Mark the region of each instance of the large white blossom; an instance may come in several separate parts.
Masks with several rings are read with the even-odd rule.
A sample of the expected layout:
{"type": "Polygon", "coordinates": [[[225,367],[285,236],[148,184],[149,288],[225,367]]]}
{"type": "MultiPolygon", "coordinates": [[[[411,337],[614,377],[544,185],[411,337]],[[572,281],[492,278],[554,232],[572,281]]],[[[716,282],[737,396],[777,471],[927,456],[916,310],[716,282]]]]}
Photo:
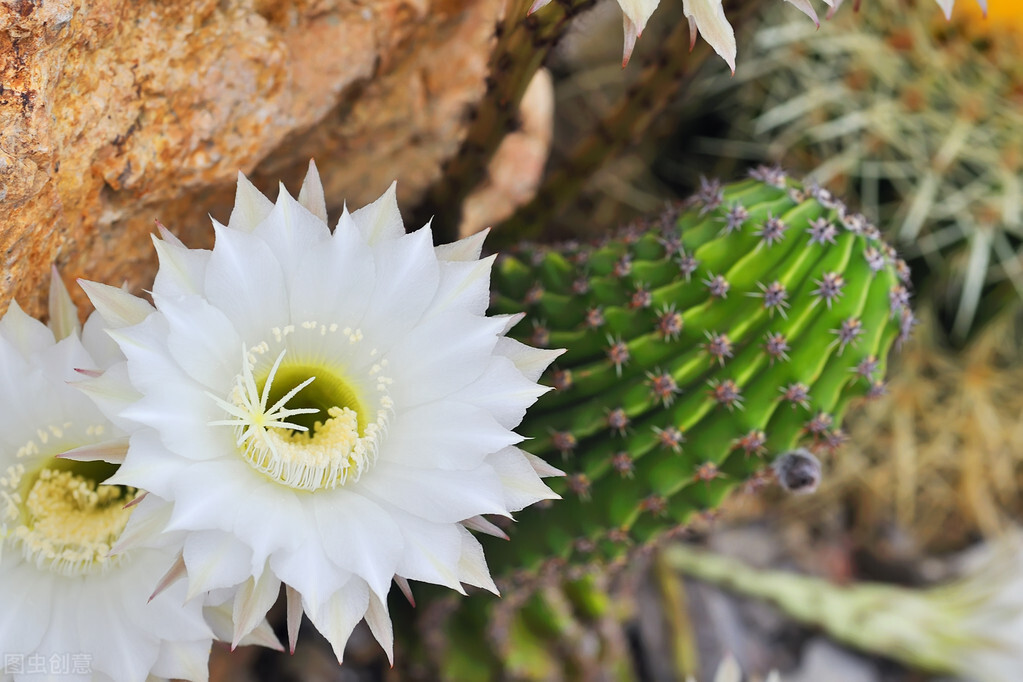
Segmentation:
{"type": "MultiPolygon", "coordinates": [[[[682,0],[683,12],[689,23],[690,33],[690,49],[695,44],[697,35],[702,35],[719,56],[727,63],[734,74],[736,66],[737,47],[734,31],[725,14],[722,0],[682,0]]],[[[623,67],[628,64],[637,41],[651,16],[659,5],[661,0],[618,0],[623,12],[624,36],[623,67]]],[[[805,14],[819,27],[820,22],[811,0],[785,0],[805,14]]],[[[949,18],[956,0],[935,0],[949,18]]],[[[842,4],[844,0],[822,0],[829,8],[829,16],[842,4]]],[[[536,0],[529,9],[531,13],[549,4],[552,0],[536,0]]],[[[988,0],[975,0],[982,10],[986,12],[988,0]]]]}
{"type": "Polygon", "coordinates": [[[123,450],[125,434],[71,384],[116,360],[116,350],[92,317],[82,333],[76,311],[56,272],[51,286],[49,327],[29,317],[14,302],[0,321],[0,680],[145,680],[148,676],[205,680],[212,633],[204,621],[201,600],[187,601],[183,584],[167,590],[150,601],[156,583],[174,559],[174,550],[158,546],[140,547],[109,557],[111,546],[120,540],[132,509],[124,507],[136,496],[133,489],[102,483],[116,467],[101,461],[84,462],[58,456],[116,459],[123,450]]]}
{"type": "Polygon", "coordinates": [[[213,250],[188,249],[166,231],[155,242],[161,264],[152,291],[154,307],[115,288],[83,284],[128,361],[98,380],[109,384],[107,409],[134,425],[127,454],[114,480],[149,492],[132,517],[131,527],[186,533],[179,574],[187,575],[188,595],[231,593],[235,643],[247,634],[272,605],[285,584],[292,651],[303,611],[331,643],[340,662],[350,632],[363,617],[390,656],[393,636],[386,601],[392,579],[408,594],[407,580],[420,580],[464,591],[463,584],[495,591],[480,544],[468,529],[503,534],[481,515],[507,515],[539,500],[556,497],[540,478],[561,473],[515,447],[522,439],[512,431],[544,389],[535,380],[559,352],[529,348],[504,336],[519,317],[486,317],[492,258],[479,259],[482,235],[435,249],[429,226],[406,235],[397,207],[393,186],[374,203],[351,214],[345,209],[333,233],[328,227],[322,187],[312,164],[297,201],[282,187],[274,205],[240,175],[235,206],[227,226],[215,222],[213,250]]]}

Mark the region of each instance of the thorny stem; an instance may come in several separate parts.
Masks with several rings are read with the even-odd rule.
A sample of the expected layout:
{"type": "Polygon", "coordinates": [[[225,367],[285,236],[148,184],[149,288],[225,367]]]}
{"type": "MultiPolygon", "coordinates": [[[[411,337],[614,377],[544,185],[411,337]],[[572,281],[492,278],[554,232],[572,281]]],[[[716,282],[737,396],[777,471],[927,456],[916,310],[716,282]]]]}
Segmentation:
{"type": "Polygon", "coordinates": [[[444,166],[441,179],[433,185],[417,211],[416,225],[432,220],[432,227],[438,244],[457,240],[462,208],[465,199],[486,174],[488,164],[505,136],[518,127],[519,104],[529,83],[565,30],[571,19],[595,4],[596,0],[558,0],[532,14],[527,14],[533,0],[511,0],[504,20],[496,29],[498,44],[491,57],[486,95],[472,113],[469,131],[458,152],[444,166]]]}
{"type": "MultiPolygon", "coordinates": [[[[606,162],[647,131],[653,121],[673,102],[685,94],[703,63],[715,53],[701,37],[690,54],[690,35],[688,21],[681,21],[663,42],[660,49],[645,61],[642,72],[636,83],[627,90],[619,105],[598,121],[592,132],[580,141],[557,170],[550,174],[531,201],[517,210],[490,239],[491,248],[506,247],[521,240],[537,238],[545,225],[571,204],[594,175],[606,162]]],[[[759,0],[746,0],[735,12],[729,11],[729,19],[738,33],[760,5],[759,0]]]]}

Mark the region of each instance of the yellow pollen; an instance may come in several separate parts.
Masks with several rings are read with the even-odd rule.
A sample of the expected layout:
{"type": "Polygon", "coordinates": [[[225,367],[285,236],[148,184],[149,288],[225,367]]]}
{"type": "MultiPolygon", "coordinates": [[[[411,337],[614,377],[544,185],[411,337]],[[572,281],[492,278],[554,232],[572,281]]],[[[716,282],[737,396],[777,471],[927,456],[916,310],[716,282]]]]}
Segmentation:
{"type": "MultiPolygon", "coordinates": [[[[277,428],[267,430],[264,441],[266,449],[250,451],[251,463],[270,477],[296,488],[310,490],[336,487],[343,484],[352,476],[359,474],[368,466],[370,453],[366,440],[359,436],[358,414],[350,408],[334,406],[328,409],[326,422],[317,421],[311,430],[303,432],[277,428]]],[[[367,426],[367,431],[375,430],[375,424],[367,426]]]]}
{"type": "MultiPolygon", "coordinates": [[[[26,559],[40,568],[46,568],[65,575],[77,575],[106,567],[118,559],[107,555],[124,529],[132,510],[123,506],[135,496],[135,491],[117,486],[102,485],[73,471],[44,468],[37,475],[20,506],[20,523],[7,530],[7,537],[20,547],[26,559]]],[[[16,494],[10,498],[20,500],[20,495],[16,494]]]]}
{"type": "MultiPolygon", "coordinates": [[[[211,421],[210,426],[231,426],[235,431],[239,453],[252,467],[273,481],[295,489],[310,491],[335,488],[357,479],[375,461],[380,439],[385,431],[393,406],[388,390],[390,380],[378,374],[387,361],[380,362],[360,383],[350,381],[344,368],[318,360],[303,363],[300,359],[284,362],[287,350],[282,350],[268,369],[255,369],[270,358],[260,359],[270,348],[263,341],[251,350],[242,347],[242,369],[226,399],[208,392],[209,396],[230,418],[211,421]],[[375,395],[375,403],[366,404],[365,398],[375,395]],[[324,419],[314,421],[314,415],[324,419]]],[[[299,329],[321,336],[338,331],[338,326],[309,321],[298,325],[299,329]]],[[[341,333],[350,345],[363,341],[362,330],[346,328],[341,333]]],[[[295,325],[270,330],[278,342],[295,333],[295,325]]]]}

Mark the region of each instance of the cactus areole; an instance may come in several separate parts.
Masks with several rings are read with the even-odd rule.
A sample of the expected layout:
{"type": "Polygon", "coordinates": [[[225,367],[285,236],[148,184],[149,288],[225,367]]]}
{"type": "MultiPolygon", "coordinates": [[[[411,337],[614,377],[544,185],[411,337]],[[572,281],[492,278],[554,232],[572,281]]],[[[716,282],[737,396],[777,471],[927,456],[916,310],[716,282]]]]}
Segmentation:
{"type": "Polygon", "coordinates": [[[746,180],[727,185],[705,181],[695,197],[655,221],[633,225],[599,245],[522,246],[499,260],[494,279],[493,312],[528,311],[512,333],[528,344],[567,349],[542,379],[555,389],[539,400],[522,425],[527,448],[568,473],[554,484],[564,501],[522,513],[509,534],[528,537],[513,542],[515,555],[493,557],[493,569],[530,567],[548,557],[576,562],[615,557],[632,544],[646,542],[716,507],[737,484],[770,478],[770,464],[781,454],[802,447],[821,456],[831,453],[845,440],[839,421],[850,403],[881,394],[888,350],[911,331],[914,320],[908,304],[908,270],[874,226],[817,186],[795,182],[778,169],[758,168],[746,180]]]}

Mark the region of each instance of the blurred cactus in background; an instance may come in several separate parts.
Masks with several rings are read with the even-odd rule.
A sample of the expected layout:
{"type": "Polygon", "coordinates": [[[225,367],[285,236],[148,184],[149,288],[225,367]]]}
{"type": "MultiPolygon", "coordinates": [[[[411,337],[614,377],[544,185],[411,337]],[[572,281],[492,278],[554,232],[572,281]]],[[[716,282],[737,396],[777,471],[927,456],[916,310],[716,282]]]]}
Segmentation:
{"type": "Polygon", "coordinates": [[[941,674],[950,674],[974,682],[1017,682],[1023,666],[1023,647],[1020,636],[1023,623],[1023,556],[1018,537],[990,548],[986,557],[977,557],[959,581],[923,590],[871,582],[839,587],[822,579],[777,571],[753,569],[738,560],[679,545],[664,550],[665,562],[682,573],[746,595],[767,600],[798,621],[821,628],[832,637],[845,644],[894,659],[918,669],[941,674]]]}
{"type": "Polygon", "coordinates": [[[816,32],[776,11],[757,34],[755,69],[712,87],[734,89],[738,110],[726,113],[733,128],[716,148],[744,155],[755,153],[743,140],[759,139],[763,156],[783,162],[856,201],[867,215],[889,226],[889,236],[909,258],[920,285],[940,300],[942,316],[956,341],[964,341],[975,328],[1010,303],[1015,307],[1023,290],[1021,247],[1023,240],[1023,74],[1023,5],[1010,1],[991,4],[987,20],[974,3],[958,3],[950,23],[933,3],[879,0],[860,12],[842,12],[816,32]]]}

